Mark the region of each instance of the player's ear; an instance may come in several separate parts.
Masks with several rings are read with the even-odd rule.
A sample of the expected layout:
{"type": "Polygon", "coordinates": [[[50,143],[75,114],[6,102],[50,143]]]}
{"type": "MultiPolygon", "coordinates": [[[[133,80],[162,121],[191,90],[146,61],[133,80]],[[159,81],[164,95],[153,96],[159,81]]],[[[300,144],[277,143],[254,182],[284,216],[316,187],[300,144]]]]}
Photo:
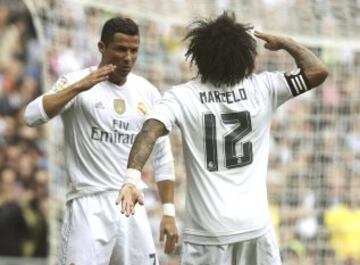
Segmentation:
{"type": "Polygon", "coordinates": [[[99,41],[98,44],[98,48],[101,54],[103,54],[105,51],[105,44],[101,41],[99,41]]]}

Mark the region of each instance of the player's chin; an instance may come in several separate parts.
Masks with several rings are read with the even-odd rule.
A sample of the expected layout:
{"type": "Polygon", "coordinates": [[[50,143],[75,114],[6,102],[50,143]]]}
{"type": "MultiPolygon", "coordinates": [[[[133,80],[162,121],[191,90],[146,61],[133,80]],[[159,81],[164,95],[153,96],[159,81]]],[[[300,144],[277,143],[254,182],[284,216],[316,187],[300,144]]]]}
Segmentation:
{"type": "Polygon", "coordinates": [[[116,70],[113,74],[112,73],[113,77],[117,78],[121,78],[120,79],[125,77],[129,74],[131,70],[117,69],[119,70],[116,70]]]}
{"type": "Polygon", "coordinates": [[[131,69],[132,68],[120,68],[118,67],[115,72],[114,74],[118,75],[119,76],[126,76],[130,73],[131,69]]]}

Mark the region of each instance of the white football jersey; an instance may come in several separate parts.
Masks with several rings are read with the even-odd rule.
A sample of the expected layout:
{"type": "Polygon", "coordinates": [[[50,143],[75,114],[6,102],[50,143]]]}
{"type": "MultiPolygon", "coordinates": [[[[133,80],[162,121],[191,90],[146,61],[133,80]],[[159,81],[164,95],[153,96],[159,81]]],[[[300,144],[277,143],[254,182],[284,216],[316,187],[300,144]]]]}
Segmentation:
{"type": "MultiPolygon", "coordinates": [[[[137,134],[140,130],[147,112],[160,97],[160,94],[155,87],[142,77],[130,73],[124,85],[118,86],[108,81],[101,82],[90,89],[80,93],[64,106],[61,112],[61,117],[64,124],[64,147],[69,188],[67,199],[72,199],[84,195],[109,190],[120,190],[127,167],[127,162],[130,150],[137,134]]],[[[168,137],[161,137],[156,144],[153,156],[154,173],[157,181],[168,179],[174,179],[173,160],[168,137]]],[[[42,96],[28,105],[25,115],[28,124],[34,126],[42,124],[48,120],[42,104],[42,96]]],[[[64,75],[57,81],[49,93],[54,93],[85,77],[95,68],[88,68],[83,70],[64,75]]]]}
{"type": "Polygon", "coordinates": [[[162,122],[170,132],[175,123],[181,129],[185,164],[187,175],[186,212],[184,235],[184,241],[199,244],[218,244],[235,242],[257,237],[266,233],[270,226],[266,185],[271,120],[274,110],[284,102],[300,93],[305,92],[308,88],[301,74],[288,76],[278,72],[264,72],[258,75],[253,75],[234,87],[223,89],[204,84],[198,79],[174,87],[166,92],[160,102],[149,112],[146,119],[156,119],[162,122]],[[291,87],[290,80],[299,80],[304,83],[291,87]]]}

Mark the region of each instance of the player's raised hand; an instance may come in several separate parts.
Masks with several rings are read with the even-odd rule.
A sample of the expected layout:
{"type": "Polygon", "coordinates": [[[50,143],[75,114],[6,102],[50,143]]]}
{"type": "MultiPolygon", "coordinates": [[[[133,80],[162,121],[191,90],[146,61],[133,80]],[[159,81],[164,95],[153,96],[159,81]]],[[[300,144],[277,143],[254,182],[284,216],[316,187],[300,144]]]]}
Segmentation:
{"type": "Polygon", "coordinates": [[[116,66],[112,64],[108,64],[100,67],[93,71],[85,77],[77,82],[77,85],[80,90],[83,91],[90,89],[90,88],[99,83],[106,80],[110,78],[111,73],[115,71],[116,66]]]}
{"type": "Polygon", "coordinates": [[[164,251],[166,254],[170,254],[174,251],[176,243],[178,242],[178,232],[176,224],[175,217],[171,216],[163,215],[160,226],[160,242],[163,242],[165,238],[165,242],[164,251]]]}
{"type": "Polygon", "coordinates": [[[276,51],[281,49],[284,48],[284,42],[291,40],[289,38],[275,35],[261,32],[255,31],[254,34],[256,37],[266,42],[264,45],[265,48],[274,51],[276,51]]]}
{"type": "Polygon", "coordinates": [[[131,214],[135,214],[135,206],[138,202],[141,205],[145,204],[144,203],[144,198],[142,193],[132,184],[127,183],[122,186],[122,187],[119,193],[118,197],[116,201],[116,205],[121,204],[121,213],[126,215],[128,218],[131,214]]]}

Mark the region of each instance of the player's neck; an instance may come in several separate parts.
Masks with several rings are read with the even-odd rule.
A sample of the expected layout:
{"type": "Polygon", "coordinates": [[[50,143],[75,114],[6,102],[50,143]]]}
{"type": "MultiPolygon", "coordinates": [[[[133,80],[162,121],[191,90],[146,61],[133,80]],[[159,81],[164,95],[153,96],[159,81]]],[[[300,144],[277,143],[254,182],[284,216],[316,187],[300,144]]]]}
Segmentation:
{"type": "Polygon", "coordinates": [[[124,77],[120,78],[111,76],[109,79],[110,82],[116,85],[120,86],[124,85],[127,79],[127,77],[124,77]]]}
{"type": "MultiPolygon", "coordinates": [[[[127,76],[115,76],[114,73],[109,77],[108,81],[116,85],[121,86],[125,84],[127,80],[127,76]]],[[[101,61],[98,67],[100,68],[101,67],[105,65],[107,65],[102,61],[101,61]]]]}

